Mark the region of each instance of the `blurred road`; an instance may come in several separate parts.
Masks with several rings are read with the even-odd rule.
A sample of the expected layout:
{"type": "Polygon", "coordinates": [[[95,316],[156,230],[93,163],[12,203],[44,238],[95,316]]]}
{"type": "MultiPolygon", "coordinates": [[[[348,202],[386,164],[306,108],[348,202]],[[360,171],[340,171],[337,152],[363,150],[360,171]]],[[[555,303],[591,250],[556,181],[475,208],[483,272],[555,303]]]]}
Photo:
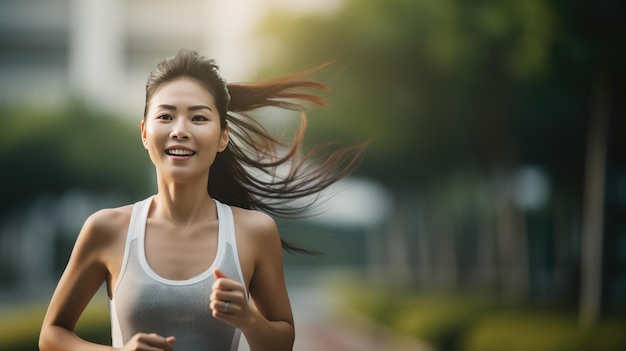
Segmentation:
{"type": "MultiPolygon", "coordinates": [[[[370,322],[356,315],[349,316],[340,306],[339,295],[334,291],[332,286],[323,276],[324,272],[303,270],[298,272],[288,271],[286,275],[296,326],[296,339],[293,351],[431,351],[427,346],[420,343],[416,340],[402,338],[392,332],[370,322]]],[[[239,351],[249,351],[247,342],[242,338],[239,351]]]]}

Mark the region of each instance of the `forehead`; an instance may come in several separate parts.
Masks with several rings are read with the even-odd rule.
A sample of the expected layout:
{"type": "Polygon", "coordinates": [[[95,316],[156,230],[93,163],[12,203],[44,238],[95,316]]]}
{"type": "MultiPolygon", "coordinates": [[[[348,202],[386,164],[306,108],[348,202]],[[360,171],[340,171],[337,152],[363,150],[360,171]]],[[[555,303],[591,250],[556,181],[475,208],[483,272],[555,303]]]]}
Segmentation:
{"type": "Polygon", "coordinates": [[[215,104],[215,99],[212,93],[196,80],[189,78],[180,78],[164,83],[158,87],[151,99],[150,105],[155,106],[166,103],[171,104],[195,104],[202,103],[214,106],[215,104]]]}

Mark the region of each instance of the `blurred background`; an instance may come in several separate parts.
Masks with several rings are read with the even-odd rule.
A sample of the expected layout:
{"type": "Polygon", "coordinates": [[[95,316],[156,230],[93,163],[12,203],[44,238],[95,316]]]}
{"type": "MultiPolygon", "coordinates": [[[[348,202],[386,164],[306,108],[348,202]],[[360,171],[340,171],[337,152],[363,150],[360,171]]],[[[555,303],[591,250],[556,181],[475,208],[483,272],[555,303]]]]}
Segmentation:
{"type": "MultiPolygon", "coordinates": [[[[333,139],[348,144],[372,142],[355,174],[328,190],[318,215],[299,221],[278,220],[285,237],[325,253],[320,257],[285,255],[286,273],[298,329],[295,350],[415,350],[468,351],[507,350],[626,350],[626,123],[625,118],[626,3],[619,0],[586,1],[426,0],[235,0],[0,0],[0,240],[0,350],[34,350],[45,308],[85,218],[99,208],[128,204],[155,192],[154,171],[138,137],[147,75],[157,62],[186,46],[216,59],[227,81],[255,80],[291,73],[333,61],[315,77],[330,86],[329,107],[310,111],[308,145],[333,139]]],[[[106,295],[98,294],[79,325],[79,335],[106,343],[109,334],[106,295]]],[[[297,119],[282,115],[264,118],[269,128],[289,126],[297,119]]]]}

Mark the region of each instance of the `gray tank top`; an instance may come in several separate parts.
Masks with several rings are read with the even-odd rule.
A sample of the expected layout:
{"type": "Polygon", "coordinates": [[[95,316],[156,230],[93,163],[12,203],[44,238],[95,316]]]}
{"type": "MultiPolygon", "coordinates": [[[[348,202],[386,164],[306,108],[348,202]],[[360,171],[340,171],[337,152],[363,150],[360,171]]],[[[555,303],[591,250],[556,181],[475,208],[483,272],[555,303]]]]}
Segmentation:
{"type": "Polygon", "coordinates": [[[175,336],[174,350],[189,351],[228,351],[237,350],[240,337],[240,331],[212,317],[209,305],[212,284],[215,280],[213,269],[218,268],[230,277],[243,283],[243,276],[238,256],[231,208],[215,200],[219,221],[217,254],[210,268],[195,277],[185,280],[170,280],[162,277],[152,270],[145,257],[144,242],[147,215],[152,201],[151,197],[135,204],[131,216],[126,242],[124,257],[120,274],[109,303],[111,321],[112,347],[121,347],[136,333],[156,333],[164,337],[175,336]]]}

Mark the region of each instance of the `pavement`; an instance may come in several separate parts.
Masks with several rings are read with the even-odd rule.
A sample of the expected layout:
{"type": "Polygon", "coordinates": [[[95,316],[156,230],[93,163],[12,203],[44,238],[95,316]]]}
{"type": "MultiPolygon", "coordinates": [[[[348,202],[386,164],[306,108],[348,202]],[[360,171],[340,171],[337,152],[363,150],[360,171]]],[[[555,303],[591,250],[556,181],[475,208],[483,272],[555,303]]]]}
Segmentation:
{"type": "MultiPolygon", "coordinates": [[[[395,332],[373,322],[354,312],[348,313],[339,300],[340,296],[333,288],[331,284],[320,279],[320,275],[309,272],[301,272],[296,275],[317,278],[306,279],[309,283],[302,283],[303,279],[287,279],[288,286],[296,327],[296,338],[293,350],[298,351],[433,351],[429,346],[415,339],[400,336],[395,332]]],[[[242,336],[239,351],[250,351],[247,343],[242,336]]]]}

